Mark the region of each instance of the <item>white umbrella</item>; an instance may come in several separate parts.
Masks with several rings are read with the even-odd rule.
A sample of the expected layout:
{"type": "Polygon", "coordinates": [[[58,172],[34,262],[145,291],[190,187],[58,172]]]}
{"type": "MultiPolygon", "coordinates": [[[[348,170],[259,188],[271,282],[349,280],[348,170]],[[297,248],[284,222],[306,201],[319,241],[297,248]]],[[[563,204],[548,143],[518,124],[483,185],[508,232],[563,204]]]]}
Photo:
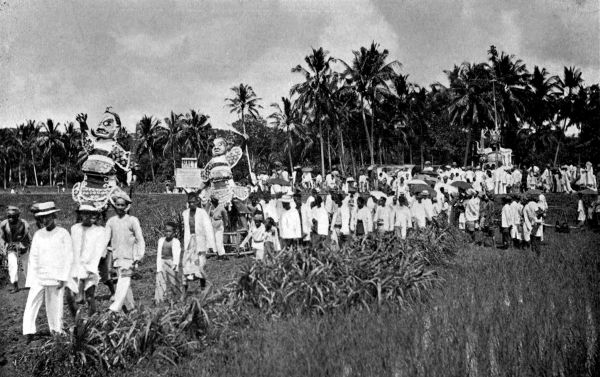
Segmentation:
{"type": "Polygon", "coordinates": [[[387,199],[387,195],[381,191],[372,191],[371,190],[370,195],[375,197],[375,198],[379,200],[380,199],[383,197],[387,199]]]}
{"type": "Polygon", "coordinates": [[[425,181],[417,179],[412,179],[407,182],[407,184],[419,184],[428,185],[425,181]]]}

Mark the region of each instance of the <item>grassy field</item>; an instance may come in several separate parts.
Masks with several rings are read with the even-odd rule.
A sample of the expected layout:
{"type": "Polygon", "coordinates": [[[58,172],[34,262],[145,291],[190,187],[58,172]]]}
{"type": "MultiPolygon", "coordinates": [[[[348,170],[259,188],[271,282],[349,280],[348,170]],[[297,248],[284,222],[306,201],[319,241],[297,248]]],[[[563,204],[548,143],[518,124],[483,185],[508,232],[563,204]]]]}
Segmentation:
{"type": "Polygon", "coordinates": [[[309,316],[273,319],[256,316],[246,328],[222,336],[216,346],[179,366],[151,373],[147,369],[137,375],[197,376],[519,376],[598,376],[598,348],[600,259],[597,248],[600,237],[590,231],[568,235],[548,233],[541,258],[522,251],[500,251],[470,246],[460,252],[453,264],[441,270],[444,283],[431,300],[403,311],[387,310],[376,312],[356,311],[320,316],[309,316]]]}
{"type": "MultiPolygon", "coordinates": [[[[529,252],[513,250],[504,251],[457,244],[458,253],[451,263],[436,267],[443,281],[426,302],[413,304],[403,309],[385,307],[379,310],[348,310],[321,315],[271,316],[259,311],[240,310],[231,326],[221,327],[222,318],[209,318],[214,328],[206,338],[207,348],[180,361],[177,366],[162,366],[157,369],[152,363],[143,363],[121,374],[129,376],[280,376],[591,376],[598,375],[598,332],[600,309],[600,272],[599,235],[586,230],[577,230],[567,235],[547,230],[540,258],[529,252]]],[[[8,365],[0,369],[0,375],[19,375],[14,365],[24,365],[22,355],[26,348],[20,333],[20,321],[26,298],[26,292],[11,296],[5,287],[0,293],[3,310],[0,319],[0,348],[6,350],[8,365]]],[[[132,213],[140,217],[150,245],[157,236],[157,228],[163,218],[172,215],[171,207],[181,209],[185,203],[184,196],[160,195],[140,195],[132,213]]],[[[216,291],[239,276],[239,271],[253,262],[249,259],[209,260],[208,273],[216,291]]],[[[154,263],[151,250],[142,267],[142,279],[134,282],[134,293],[142,305],[150,306],[153,293],[154,263]]],[[[551,222],[564,210],[572,212],[574,205],[573,197],[548,196],[551,222]]],[[[74,206],[69,196],[61,196],[56,199],[58,205],[66,209],[59,219],[65,227],[72,223],[74,206]]],[[[0,196],[0,202],[27,206],[34,200],[48,200],[30,195],[0,196]]],[[[101,310],[108,306],[105,287],[100,288],[101,310]]],[[[46,327],[43,309],[38,321],[42,330],[46,327]]],[[[33,348],[42,345],[43,339],[33,343],[33,348]]],[[[28,375],[27,370],[21,370],[21,375],[28,375]]],[[[67,323],[73,322],[66,314],[67,323]]]]}

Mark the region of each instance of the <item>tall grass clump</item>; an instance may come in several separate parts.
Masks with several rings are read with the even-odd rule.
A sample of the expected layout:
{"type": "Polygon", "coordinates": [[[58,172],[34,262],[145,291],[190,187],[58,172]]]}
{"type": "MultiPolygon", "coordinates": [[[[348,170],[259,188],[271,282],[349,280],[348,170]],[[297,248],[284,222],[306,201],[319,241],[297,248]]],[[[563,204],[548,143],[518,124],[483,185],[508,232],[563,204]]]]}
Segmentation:
{"type": "Polygon", "coordinates": [[[438,285],[439,279],[431,264],[441,262],[457,251],[457,236],[449,229],[429,229],[412,234],[406,241],[391,235],[382,236],[376,235],[366,239],[353,241],[339,250],[324,248],[315,249],[308,247],[288,248],[269,258],[244,268],[230,296],[235,302],[252,305],[269,314],[278,315],[299,315],[309,313],[325,313],[353,308],[371,309],[389,305],[404,307],[427,297],[433,287],[438,285]]]}
{"type": "Polygon", "coordinates": [[[39,348],[32,351],[30,368],[32,376],[104,376],[112,372],[127,370],[144,362],[157,366],[164,365],[175,365],[185,356],[204,347],[209,324],[207,315],[198,299],[192,299],[188,303],[136,310],[126,314],[104,313],[85,319],[78,314],[73,325],[66,334],[54,336],[39,348]]]}

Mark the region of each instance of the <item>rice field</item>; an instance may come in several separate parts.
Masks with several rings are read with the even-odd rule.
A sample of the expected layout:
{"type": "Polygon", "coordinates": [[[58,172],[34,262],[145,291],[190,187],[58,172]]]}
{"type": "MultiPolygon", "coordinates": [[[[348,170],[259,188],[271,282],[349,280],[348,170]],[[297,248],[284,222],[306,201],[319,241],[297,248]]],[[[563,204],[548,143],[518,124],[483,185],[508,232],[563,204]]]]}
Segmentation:
{"type": "MultiPolygon", "coordinates": [[[[112,375],[143,376],[490,376],[596,376],[599,363],[598,351],[600,258],[598,251],[600,235],[587,230],[576,230],[569,234],[559,234],[547,229],[540,258],[527,251],[505,251],[466,245],[459,239],[452,242],[446,258],[425,263],[423,271],[435,271],[435,283],[423,288],[424,299],[403,300],[400,305],[378,305],[376,301],[366,306],[355,305],[333,310],[302,310],[303,300],[293,300],[273,311],[244,298],[233,299],[232,292],[239,292],[239,278],[253,271],[269,289],[282,281],[274,276],[258,274],[250,259],[231,259],[227,261],[209,261],[209,276],[214,283],[213,290],[200,305],[207,317],[206,328],[196,340],[201,346],[181,353],[174,363],[160,362],[160,357],[140,357],[126,367],[112,369],[112,375]]],[[[7,375],[31,375],[31,360],[15,355],[26,348],[19,336],[19,314],[25,303],[26,294],[10,295],[3,288],[0,295],[4,307],[0,328],[6,336],[2,340],[2,348],[11,348],[7,356],[9,363],[0,370],[7,375]]],[[[149,305],[153,292],[153,261],[150,252],[142,267],[142,279],[134,282],[133,291],[150,314],[160,312],[149,305]]],[[[157,199],[153,210],[169,211],[167,200],[157,199]]],[[[43,339],[33,343],[33,348],[44,346],[48,341],[43,339]]],[[[40,313],[38,323],[44,328],[44,314],[40,313]]],[[[174,310],[183,314],[186,309],[175,305],[174,310]]],[[[77,324],[65,313],[67,324],[77,324]]],[[[109,305],[107,301],[100,301],[102,310],[109,305]]],[[[400,264],[388,264],[400,272],[400,264]]],[[[145,219],[152,218],[152,211],[147,211],[145,219]]],[[[264,296],[260,289],[254,298],[264,296]]],[[[151,314],[139,315],[147,320],[151,314]]],[[[100,296],[107,294],[102,286],[100,296]]]]}

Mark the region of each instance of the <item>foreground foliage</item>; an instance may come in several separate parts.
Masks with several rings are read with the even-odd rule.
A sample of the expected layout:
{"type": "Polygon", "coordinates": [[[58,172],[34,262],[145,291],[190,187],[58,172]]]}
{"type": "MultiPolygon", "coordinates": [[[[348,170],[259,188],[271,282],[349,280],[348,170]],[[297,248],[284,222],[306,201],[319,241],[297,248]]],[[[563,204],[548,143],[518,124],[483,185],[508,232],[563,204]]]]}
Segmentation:
{"type": "Polygon", "coordinates": [[[338,250],[327,248],[313,249],[309,247],[288,248],[271,257],[244,269],[238,282],[233,288],[230,298],[237,303],[250,304],[269,314],[278,315],[298,315],[308,313],[323,313],[359,307],[368,310],[390,305],[408,306],[427,297],[433,287],[438,286],[439,278],[432,266],[432,262],[439,263],[457,251],[457,234],[450,228],[434,228],[411,234],[406,241],[391,235],[374,235],[364,240],[356,240],[338,250]]]}
{"type": "Polygon", "coordinates": [[[56,335],[41,347],[33,351],[30,359],[32,363],[32,375],[37,376],[103,376],[112,371],[119,370],[126,370],[145,361],[158,365],[170,364],[175,366],[182,357],[193,351],[201,351],[208,328],[208,319],[200,301],[193,298],[189,303],[161,307],[153,309],[145,308],[126,314],[105,313],[85,319],[78,314],[74,324],[66,335],[56,335]]]}
{"type": "Polygon", "coordinates": [[[483,376],[596,376],[600,368],[600,354],[598,350],[598,331],[600,324],[600,256],[595,249],[600,239],[598,235],[585,233],[566,235],[549,233],[540,258],[529,252],[469,247],[460,252],[454,263],[440,270],[445,284],[423,305],[418,304],[404,310],[388,306],[376,312],[361,310],[339,311],[323,315],[291,316],[275,320],[256,317],[253,325],[235,334],[217,347],[210,348],[200,356],[162,374],[169,376],[483,376]]]}

